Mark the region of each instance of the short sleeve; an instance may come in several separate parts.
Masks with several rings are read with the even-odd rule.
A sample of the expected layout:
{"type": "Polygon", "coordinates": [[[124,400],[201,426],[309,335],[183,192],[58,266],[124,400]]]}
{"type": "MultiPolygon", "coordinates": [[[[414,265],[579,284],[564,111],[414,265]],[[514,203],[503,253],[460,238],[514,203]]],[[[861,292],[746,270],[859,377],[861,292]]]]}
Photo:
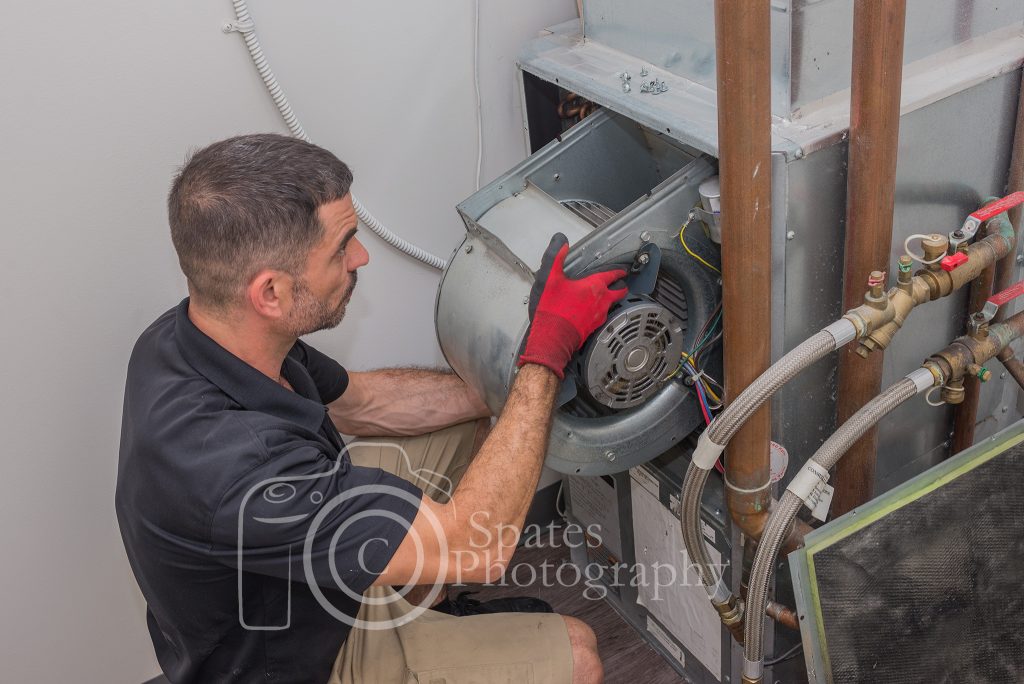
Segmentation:
{"type": "Polygon", "coordinates": [[[314,382],[324,404],[328,404],[339,398],[347,388],[349,380],[347,371],[336,361],[299,339],[289,354],[306,368],[314,382]]]}
{"type": "Polygon", "coordinates": [[[277,455],[236,482],[225,495],[213,518],[212,551],[225,564],[250,573],[262,574],[350,592],[354,598],[363,594],[390,561],[417,514],[423,493],[414,485],[381,469],[353,466],[346,456],[333,460],[322,454],[314,443],[304,443],[277,455]]]}

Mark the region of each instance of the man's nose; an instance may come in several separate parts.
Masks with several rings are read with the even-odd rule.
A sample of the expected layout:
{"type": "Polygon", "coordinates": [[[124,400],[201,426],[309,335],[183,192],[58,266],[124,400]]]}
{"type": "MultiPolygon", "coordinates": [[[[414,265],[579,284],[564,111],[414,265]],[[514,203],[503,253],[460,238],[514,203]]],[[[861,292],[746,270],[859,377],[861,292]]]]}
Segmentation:
{"type": "Polygon", "coordinates": [[[369,263],[369,255],[367,250],[357,238],[353,237],[351,241],[350,260],[350,271],[354,271],[359,268],[369,263]]]}

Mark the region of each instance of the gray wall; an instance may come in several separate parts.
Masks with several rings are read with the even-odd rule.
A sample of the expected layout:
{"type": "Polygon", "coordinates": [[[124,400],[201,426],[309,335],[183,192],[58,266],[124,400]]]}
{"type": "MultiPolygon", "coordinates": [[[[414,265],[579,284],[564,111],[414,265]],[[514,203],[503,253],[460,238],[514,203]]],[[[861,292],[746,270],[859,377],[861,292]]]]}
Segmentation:
{"type": "MultiPolygon", "coordinates": [[[[0,333],[5,370],[0,402],[3,439],[2,473],[0,659],[3,681],[141,682],[158,673],[143,619],[144,607],[121,548],[112,505],[125,364],[137,333],[186,292],[168,236],[163,205],[169,179],[188,149],[243,131],[285,131],[237,34],[223,35],[219,27],[233,16],[229,0],[61,2],[6,4],[0,24],[0,120],[5,134],[0,150],[0,256],[4,265],[4,320],[0,333]]],[[[472,0],[435,0],[403,3],[250,0],[264,48],[310,135],[354,166],[357,196],[397,233],[446,258],[463,231],[452,207],[474,190],[476,146],[472,68],[472,0]]],[[[313,341],[352,368],[441,361],[433,330],[432,304],[439,273],[394,253],[374,236],[364,238],[371,255],[345,325],[313,341]]],[[[519,45],[540,28],[575,16],[574,1],[483,2],[481,49],[486,182],[525,154],[513,58],[519,45]]]]}

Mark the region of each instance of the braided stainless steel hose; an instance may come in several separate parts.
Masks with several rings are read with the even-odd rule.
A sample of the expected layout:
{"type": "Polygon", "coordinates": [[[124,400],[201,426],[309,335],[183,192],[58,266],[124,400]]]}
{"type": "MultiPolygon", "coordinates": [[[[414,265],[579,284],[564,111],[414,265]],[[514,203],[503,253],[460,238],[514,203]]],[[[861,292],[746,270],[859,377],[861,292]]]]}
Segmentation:
{"type": "Polygon", "coordinates": [[[792,350],[755,380],[714,420],[701,437],[686,475],[682,489],[680,511],[683,540],[690,560],[695,565],[713,603],[719,606],[731,596],[722,582],[720,573],[712,566],[700,527],[700,506],[708,476],[727,444],[749,418],[783,386],[802,371],[857,337],[856,328],[849,320],[840,319],[792,350]]]}
{"type": "Polygon", "coordinates": [[[863,407],[825,441],[805,467],[790,484],[777,507],[773,510],[758,546],[750,576],[744,639],[744,677],[758,682],[763,673],[763,657],[764,613],[768,599],[768,589],[776,560],[796,516],[802,506],[810,501],[816,501],[820,486],[828,480],[828,473],[857,440],[894,409],[935,384],[935,378],[929,370],[921,368],[891,386],[863,407]]]}

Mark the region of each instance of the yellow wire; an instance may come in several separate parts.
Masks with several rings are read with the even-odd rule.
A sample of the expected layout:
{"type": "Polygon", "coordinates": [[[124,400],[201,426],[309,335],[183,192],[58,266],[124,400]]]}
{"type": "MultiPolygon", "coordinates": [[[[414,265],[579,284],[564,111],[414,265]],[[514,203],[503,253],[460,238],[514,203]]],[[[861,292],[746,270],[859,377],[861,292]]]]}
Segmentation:
{"type": "MultiPolygon", "coordinates": [[[[720,398],[714,391],[709,383],[705,380],[703,375],[701,375],[700,380],[707,394],[718,404],[722,404],[722,400],[720,398]]],[[[694,363],[693,360],[687,353],[683,352],[682,357],[685,362],[698,373],[701,373],[694,363]]]]}
{"type": "Polygon", "coordinates": [[[689,218],[682,226],[679,235],[680,242],[688,254],[702,264],[716,273],[721,274],[720,270],[692,251],[688,246],[685,240],[684,236],[686,228],[688,227],[691,222],[689,218]]]}

